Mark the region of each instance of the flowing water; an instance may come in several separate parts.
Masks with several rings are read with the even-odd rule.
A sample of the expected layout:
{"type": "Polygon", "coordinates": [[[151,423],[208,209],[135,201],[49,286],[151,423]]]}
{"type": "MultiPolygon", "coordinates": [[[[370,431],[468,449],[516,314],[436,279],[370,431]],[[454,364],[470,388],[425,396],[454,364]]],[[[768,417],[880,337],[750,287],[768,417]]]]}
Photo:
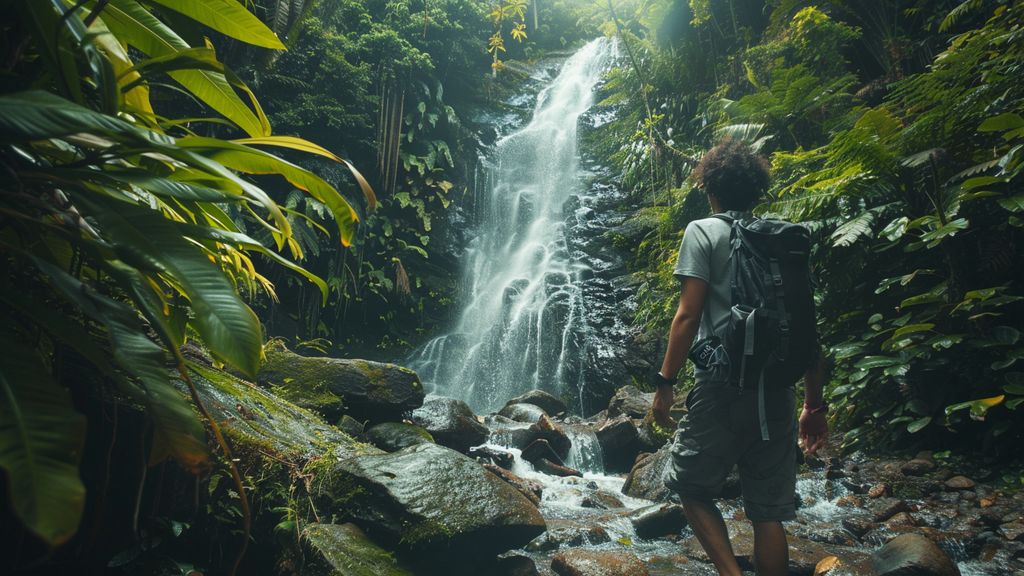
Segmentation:
{"type": "Polygon", "coordinates": [[[465,284],[468,290],[465,306],[453,331],[429,342],[410,362],[431,393],[462,399],[478,412],[485,413],[498,409],[509,399],[530,389],[542,389],[565,398],[578,397],[589,333],[579,280],[585,265],[573,260],[566,240],[563,205],[579,189],[581,176],[577,143],[577,121],[592,106],[594,88],[615,57],[615,43],[603,38],[592,41],[566,60],[556,78],[539,93],[532,118],[527,125],[499,140],[494,146],[482,221],[466,255],[465,284]]]}
{"type": "MultiPolygon", "coordinates": [[[[588,283],[590,265],[573,250],[572,239],[580,220],[596,217],[587,199],[604,192],[581,190],[586,172],[580,166],[576,127],[593,103],[593,90],[616,56],[615,44],[602,38],[590,43],[564,62],[558,74],[538,94],[532,118],[525,126],[498,140],[483,163],[486,185],[473,191],[479,197],[478,226],[465,258],[466,303],[452,331],[429,342],[410,361],[430,393],[462,399],[481,415],[497,410],[511,398],[532,389],[543,389],[565,399],[582,398],[583,363],[617,354],[612,337],[599,337],[589,324],[600,326],[602,313],[585,294],[602,286],[588,283]]],[[[630,515],[655,503],[621,494],[625,477],[608,474],[593,425],[565,422],[559,424],[572,443],[564,464],[583,473],[581,477],[552,476],[536,470],[515,447],[515,436],[530,424],[490,418],[491,435],[484,448],[511,455],[511,472],[544,487],[539,508],[551,532],[580,534],[580,538],[561,546],[633,552],[647,564],[652,576],[713,575],[712,565],[680,556],[693,534],[685,528],[679,540],[638,538],[630,515]],[[593,499],[600,495],[606,504],[609,494],[617,504],[594,508],[593,499]]],[[[827,478],[823,469],[802,474],[796,488],[803,504],[790,528],[813,541],[844,541],[843,519],[859,513],[842,500],[851,495],[842,482],[827,478]]],[[[951,539],[943,544],[966,576],[998,575],[998,561],[973,560],[963,544],[951,539]]],[[[747,525],[737,499],[719,503],[732,531],[747,525]]],[[[548,574],[553,549],[532,545],[518,552],[532,557],[543,574],[548,574]]],[[[841,569],[830,572],[836,576],[851,576],[858,572],[841,569]]]]}

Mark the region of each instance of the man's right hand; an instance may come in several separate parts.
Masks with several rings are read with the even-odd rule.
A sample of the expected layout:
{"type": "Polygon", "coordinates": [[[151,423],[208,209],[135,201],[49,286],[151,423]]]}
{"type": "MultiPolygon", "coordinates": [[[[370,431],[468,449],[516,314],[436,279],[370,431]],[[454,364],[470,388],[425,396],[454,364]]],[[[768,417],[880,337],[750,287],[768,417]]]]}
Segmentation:
{"type": "Polygon", "coordinates": [[[805,407],[802,411],[799,420],[799,443],[807,455],[814,455],[817,451],[826,447],[828,439],[828,426],[825,412],[813,413],[805,407]]]}
{"type": "Polygon", "coordinates": [[[659,386],[656,390],[652,407],[652,415],[656,424],[662,428],[668,433],[675,429],[677,423],[670,417],[670,410],[673,403],[673,388],[670,386],[659,386]]]}

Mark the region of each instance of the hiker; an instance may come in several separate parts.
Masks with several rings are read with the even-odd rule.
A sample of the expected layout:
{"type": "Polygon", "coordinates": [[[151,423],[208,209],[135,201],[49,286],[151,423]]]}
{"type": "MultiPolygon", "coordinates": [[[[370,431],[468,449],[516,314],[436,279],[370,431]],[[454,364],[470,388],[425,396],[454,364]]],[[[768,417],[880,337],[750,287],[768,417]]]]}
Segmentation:
{"type": "Polygon", "coordinates": [[[769,186],[769,164],[738,140],[728,139],[713,147],[692,172],[695,186],[706,194],[716,216],[691,222],[686,228],[674,274],[681,282],[679,306],[672,323],[661,372],[651,377],[657,389],[651,412],[661,426],[674,426],[669,413],[676,378],[688,355],[695,364],[695,385],[686,398],[687,411],[676,429],[672,447],[672,468],[665,483],[680,494],[689,524],[720,575],[741,575],[723,519],[714,502],[733,467],[738,465],[746,516],[753,524],[755,565],[758,576],[786,575],[788,568],[788,542],[781,522],[795,518],[795,486],[798,448],[793,386],[802,374],[804,382],[804,404],[799,419],[799,443],[809,455],[826,446],[828,408],[821,395],[825,368],[817,340],[807,259],[811,241],[806,228],[780,221],[755,219],[750,211],[769,186]]]}

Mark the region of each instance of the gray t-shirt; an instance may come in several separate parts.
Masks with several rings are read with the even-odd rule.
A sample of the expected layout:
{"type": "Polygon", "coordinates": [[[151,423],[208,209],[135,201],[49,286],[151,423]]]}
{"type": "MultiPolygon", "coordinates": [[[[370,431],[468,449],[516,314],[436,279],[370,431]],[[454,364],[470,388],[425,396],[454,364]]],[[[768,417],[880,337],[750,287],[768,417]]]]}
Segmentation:
{"type": "MultiPolygon", "coordinates": [[[[681,281],[686,277],[700,278],[708,283],[708,292],[701,318],[697,340],[702,339],[722,330],[728,322],[731,308],[731,297],[729,271],[730,239],[731,225],[722,219],[711,217],[693,221],[687,226],[681,244],[674,274],[681,281]]],[[[728,215],[735,217],[743,215],[735,212],[728,215]]]]}

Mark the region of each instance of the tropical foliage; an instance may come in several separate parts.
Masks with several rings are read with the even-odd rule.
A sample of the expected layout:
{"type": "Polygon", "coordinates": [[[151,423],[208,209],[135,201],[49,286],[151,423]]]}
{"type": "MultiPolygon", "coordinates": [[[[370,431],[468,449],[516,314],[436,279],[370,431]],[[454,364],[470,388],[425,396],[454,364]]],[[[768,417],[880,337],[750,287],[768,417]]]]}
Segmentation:
{"type": "Polygon", "coordinates": [[[622,170],[622,180],[649,204],[632,219],[649,231],[636,250],[635,273],[645,280],[637,322],[661,330],[674,307],[675,284],[669,275],[683,226],[706,213],[706,203],[688,189],[685,178],[694,156],[722,136],[741,138],[772,157],[775,179],[771,197],[758,211],[807,223],[819,238],[814,268],[819,281],[821,331],[836,363],[831,393],[836,421],[846,428],[845,445],[978,443],[988,451],[1010,449],[1023,433],[1017,409],[1024,400],[1024,373],[1020,372],[1022,296],[1019,274],[1021,230],[1020,147],[1024,93],[1015,78],[1021,54],[1018,44],[1023,9],[1014,3],[921,1],[906,3],[800,2],[773,2],[769,12],[752,2],[704,2],[618,3],[619,31],[636,53],[608,82],[605,104],[619,107],[621,117],[596,138],[622,170]],[[666,15],[657,25],[649,19],[653,10],[666,15]]]}
{"type": "MultiPolygon", "coordinates": [[[[149,463],[171,458],[194,472],[212,466],[199,413],[205,410],[172,385],[172,370],[189,380],[180,348],[187,339],[197,339],[219,360],[248,376],[258,370],[263,340],[260,323],[246,299],[275,296],[275,286],[259,270],[266,259],[303,276],[327,296],[326,282],[296,264],[305,255],[296,233],[295,211],[253,176],[274,175],[324,207],[335,228],[323,234],[341,246],[351,243],[358,218],[352,204],[323,178],[271,152],[284,149],[318,156],[347,167],[373,207],[372,189],[345,159],[301,138],[275,135],[251,89],[217,58],[211,44],[190,45],[168,24],[183,16],[235,40],[270,49],[284,48],[277,35],[235,0],[208,2],[160,0],[145,4],[131,0],[67,3],[51,0],[5,2],[18,18],[4,24],[6,62],[11,63],[0,99],[0,215],[0,259],[5,271],[0,301],[6,321],[0,333],[5,352],[0,363],[0,465],[5,469],[10,502],[27,528],[52,546],[66,542],[75,532],[83,511],[84,491],[78,471],[86,424],[71,402],[97,382],[144,410],[153,429],[149,463]],[[188,94],[200,116],[181,116],[164,99],[188,94]]],[[[207,420],[231,469],[230,451],[212,420],[207,420]]]]}

